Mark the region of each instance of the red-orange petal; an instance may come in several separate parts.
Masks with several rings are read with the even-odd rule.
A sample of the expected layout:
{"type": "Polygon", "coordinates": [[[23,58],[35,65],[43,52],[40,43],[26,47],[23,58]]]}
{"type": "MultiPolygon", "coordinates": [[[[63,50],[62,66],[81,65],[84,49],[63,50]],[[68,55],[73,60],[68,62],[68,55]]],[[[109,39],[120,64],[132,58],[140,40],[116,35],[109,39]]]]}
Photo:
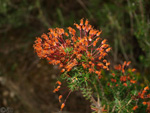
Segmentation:
{"type": "Polygon", "coordinates": [[[63,111],[62,110],[65,106],[64,102],[63,104],[62,102],[61,109],[59,110],[63,111]]]}

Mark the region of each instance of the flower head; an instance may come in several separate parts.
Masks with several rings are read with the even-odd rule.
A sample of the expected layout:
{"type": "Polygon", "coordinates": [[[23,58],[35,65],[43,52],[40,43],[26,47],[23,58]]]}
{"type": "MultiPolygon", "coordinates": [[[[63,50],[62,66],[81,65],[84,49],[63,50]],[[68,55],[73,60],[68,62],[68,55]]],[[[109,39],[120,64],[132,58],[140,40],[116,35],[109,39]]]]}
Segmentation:
{"type": "Polygon", "coordinates": [[[66,71],[68,72],[72,70],[75,66],[82,66],[84,70],[88,68],[89,73],[97,73],[100,77],[101,69],[105,69],[109,70],[108,66],[111,64],[104,57],[108,55],[107,54],[111,49],[107,43],[106,45],[106,39],[99,38],[102,31],[101,31],[94,29],[89,23],[88,25],[88,20],[85,21],[85,24],[82,18],[79,24],[74,23],[74,24],[79,31],[77,31],[74,29],[70,27],[68,27],[68,33],[63,29],[61,28],[49,29],[49,32],[47,34],[43,34],[42,36],[37,38],[33,47],[34,47],[35,51],[40,58],[44,58],[48,60],[50,64],[57,65],[59,64],[60,67],[63,68],[62,72],[66,71]]]}

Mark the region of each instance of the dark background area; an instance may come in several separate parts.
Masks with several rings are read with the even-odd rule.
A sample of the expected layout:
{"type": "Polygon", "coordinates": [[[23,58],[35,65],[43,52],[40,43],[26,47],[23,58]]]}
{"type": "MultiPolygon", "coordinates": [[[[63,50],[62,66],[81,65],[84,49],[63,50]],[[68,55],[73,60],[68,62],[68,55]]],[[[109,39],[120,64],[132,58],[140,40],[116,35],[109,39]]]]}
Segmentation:
{"type": "MultiPolygon", "coordinates": [[[[79,23],[80,19],[84,18],[89,20],[91,25],[95,28],[103,31],[101,37],[102,38],[106,38],[111,46],[112,50],[109,55],[109,61],[111,62],[112,66],[116,64],[121,63],[125,60],[132,62],[132,67],[135,67],[139,76],[139,80],[141,85],[145,84],[149,84],[150,66],[150,0],[0,0],[0,107],[9,107],[14,109],[14,113],[59,113],[60,105],[58,101],[58,97],[61,91],[57,94],[53,94],[53,90],[55,87],[55,83],[60,73],[57,66],[49,65],[47,61],[39,59],[33,49],[34,40],[43,33],[47,33],[49,28],[53,28],[57,27],[66,28],[73,25],[74,21],[75,22],[79,23]]],[[[67,101],[63,113],[91,113],[90,108],[90,103],[85,100],[79,92],[75,92],[70,95],[67,101]]],[[[64,97],[66,96],[68,92],[67,87],[61,92],[65,92],[64,97]]]]}

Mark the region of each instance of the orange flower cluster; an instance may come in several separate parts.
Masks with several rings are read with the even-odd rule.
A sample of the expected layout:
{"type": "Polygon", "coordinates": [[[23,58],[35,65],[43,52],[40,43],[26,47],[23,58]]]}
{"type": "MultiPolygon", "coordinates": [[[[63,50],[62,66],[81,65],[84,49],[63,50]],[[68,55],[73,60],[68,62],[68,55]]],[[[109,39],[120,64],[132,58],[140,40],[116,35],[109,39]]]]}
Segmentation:
{"type": "MultiPolygon", "coordinates": [[[[115,70],[117,70],[123,74],[119,74],[119,76],[117,74],[117,76],[116,76],[115,73],[111,73],[111,74],[113,78],[112,77],[111,82],[116,83],[121,82],[123,85],[124,86],[128,87],[127,86],[127,81],[130,81],[131,84],[135,84],[136,83],[136,79],[135,81],[134,78],[129,75],[131,74],[125,73],[125,68],[127,68],[130,64],[131,62],[130,61],[128,62],[124,61],[123,65],[119,64],[119,65],[114,66],[115,70]],[[120,78],[118,79],[116,79],[116,77],[118,78],[118,77],[120,78]],[[119,80],[121,81],[116,81],[119,80]]],[[[134,69],[135,70],[132,69],[128,69],[132,71],[132,72],[136,70],[134,69]]],[[[119,84],[116,84],[116,88],[118,85],[119,84]]]]}
{"type": "Polygon", "coordinates": [[[146,94],[149,89],[149,88],[150,87],[146,86],[143,91],[138,93],[138,97],[142,99],[149,98],[150,98],[150,94],[146,94]]]}
{"type": "MultiPolygon", "coordinates": [[[[150,94],[147,94],[149,90],[150,90],[148,86],[146,86],[143,91],[142,91],[138,93],[138,97],[136,98],[139,98],[143,100],[142,104],[145,105],[147,105],[147,107],[146,111],[149,113],[150,111],[150,101],[147,101],[146,103],[145,99],[148,100],[146,99],[150,98],[150,94]]],[[[137,110],[135,109],[133,108],[133,110],[137,110]]],[[[137,105],[137,107],[138,107],[138,106],[137,105]]]]}
{"type": "Polygon", "coordinates": [[[120,77],[120,81],[123,82],[130,81],[130,83],[135,84],[136,82],[136,80],[131,79],[129,75],[127,75],[129,76],[125,75],[120,77]]]}
{"type": "Polygon", "coordinates": [[[72,68],[76,66],[81,66],[89,71],[89,73],[96,73],[100,78],[101,76],[101,69],[105,69],[109,70],[108,66],[111,64],[104,58],[111,49],[109,45],[107,44],[106,43],[106,39],[104,39],[100,38],[101,31],[97,30],[96,30],[89,24],[87,19],[84,24],[83,18],[81,19],[79,24],[74,24],[79,31],[79,32],[74,29],[70,27],[68,27],[68,32],[70,33],[65,32],[64,29],[60,28],[53,29],[49,29],[50,32],[46,34],[43,34],[40,39],[40,37],[37,38],[33,47],[34,47],[35,51],[40,58],[44,58],[48,60],[50,64],[57,65],[59,64],[60,68],[62,68],[62,72],[66,71],[67,72],[71,71],[72,68]],[[101,42],[98,41],[102,40],[101,41],[101,42]]]}
{"type": "Polygon", "coordinates": [[[112,82],[116,83],[116,79],[111,79],[111,83],[112,82]]]}
{"type": "MultiPolygon", "coordinates": [[[[59,81],[57,81],[56,83],[58,86],[53,90],[53,94],[54,93],[58,92],[60,88],[62,83],[59,81]]],[[[60,103],[63,102],[61,100],[63,96],[61,95],[60,94],[58,98],[60,103]]],[[[62,110],[64,108],[65,104],[66,103],[62,103],[61,105],[61,109],[59,110],[62,110]]]]}
{"type": "Polygon", "coordinates": [[[59,81],[57,81],[56,84],[58,84],[57,88],[54,89],[53,92],[54,93],[58,92],[61,86],[61,82],[59,81]]]}
{"type": "Polygon", "coordinates": [[[146,98],[150,98],[150,94],[146,95],[147,91],[148,89],[149,91],[149,87],[147,86],[146,86],[143,91],[138,93],[138,96],[142,99],[146,98]]]}
{"type": "Polygon", "coordinates": [[[134,106],[132,110],[136,110],[138,108],[137,104],[136,106],[134,106]]]}
{"type": "MultiPolygon", "coordinates": [[[[123,74],[124,72],[125,74],[125,67],[128,67],[130,65],[131,61],[126,62],[125,60],[122,66],[120,64],[115,66],[114,68],[117,70],[121,70],[123,74]]],[[[134,70],[136,69],[132,69],[132,72],[136,71],[134,70]]]]}

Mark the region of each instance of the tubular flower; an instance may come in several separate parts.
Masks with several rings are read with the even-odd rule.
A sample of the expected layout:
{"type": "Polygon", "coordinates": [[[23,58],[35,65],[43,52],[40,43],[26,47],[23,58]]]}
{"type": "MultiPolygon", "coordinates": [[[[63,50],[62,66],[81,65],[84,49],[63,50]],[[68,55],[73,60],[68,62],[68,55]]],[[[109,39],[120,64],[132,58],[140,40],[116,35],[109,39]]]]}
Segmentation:
{"type": "Polygon", "coordinates": [[[61,85],[61,82],[59,81],[57,81],[56,84],[61,85]]]}
{"type": "Polygon", "coordinates": [[[62,112],[62,110],[65,106],[65,103],[62,103],[60,111],[61,110],[62,112]]]}
{"type": "Polygon", "coordinates": [[[133,107],[132,110],[135,110],[139,107],[137,105],[133,107]]]}
{"type": "Polygon", "coordinates": [[[107,53],[111,50],[110,46],[106,43],[106,39],[102,39],[101,40],[100,35],[102,31],[96,30],[89,24],[88,20],[85,21],[85,24],[82,18],[79,24],[74,24],[79,31],[77,31],[74,29],[70,27],[68,27],[68,33],[64,31],[65,30],[61,28],[49,29],[49,31],[47,34],[43,34],[41,37],[37,37],[34,45],[33,46],[35,51],[40,58],[44,58],[48,60],[49,64],[58,65],[59,65],[59,67],[63,68],[62,72],[66,71],[68,72],[72,70],[75,66],[82,66],[84,70],[88,68],[88,71],[91,73],[101,74],[101,69],[105,69],[109,70],[108,66],[111,64],[105,60],[105,56],[107,56],[107,53]]]}
{"type": "Polygon", "coordinates": [[[123,83],[123,85],[127,87],[127,83],[123,83]]]}
{"type": "Polygon", "coordinates": [[[148,103],[146,102],[141,103],[144,105],[145,105],[148,103]]]}
{"type": "Polygon", "coordinates": [[[125,82],[127,78],[127,76],[122,76],[120,77],[120,81],[121,81],[125,82]]]}
{"type": "MultiPolygon", "coordinates": [[[[120,65],[116,65],[114,66],[115,70],[119,70],[120,71],[121,70],[124,75],[125,71],[125,68],[129,66],[131,62],[131,61],[126,62],[125,60],[123,64],[123,65],[118,64],[120,65]]],[[[133,72],[137,69],[132,69],[132,73],[133,72]]]]}
{"type": "Polygon", "coordinates": [[[59,102],[61,102],[62,96],[61,94],[59,97],[59,102]]]}

